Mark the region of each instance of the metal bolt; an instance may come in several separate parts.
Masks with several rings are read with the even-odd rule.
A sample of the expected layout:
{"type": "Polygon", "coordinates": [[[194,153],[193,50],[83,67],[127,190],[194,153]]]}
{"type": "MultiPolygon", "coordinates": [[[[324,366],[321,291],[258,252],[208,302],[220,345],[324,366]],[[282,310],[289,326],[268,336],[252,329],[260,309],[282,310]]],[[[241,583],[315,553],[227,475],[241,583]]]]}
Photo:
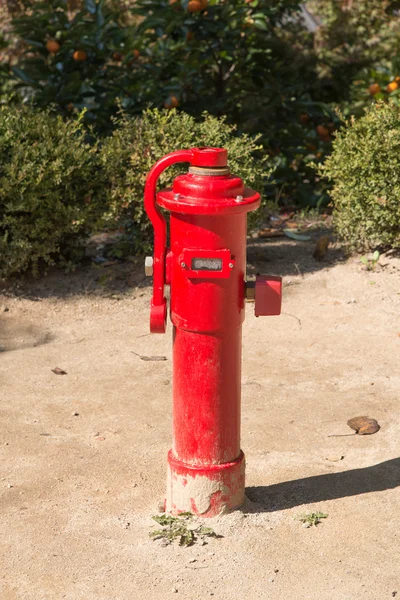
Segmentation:
{"type": "Polygon", "coordinates": [[[151,256],[147,256],[145,259],[145,275],[148,276],[152,276],[153,274],[153,257],[151,256]]]}
{"type": "Polygon", "coordinates": [[[231,269],[234,267],[233,263],[230,262],[228,266],[229,266],[230,270],[231,269]]]}
{"type": "Polygon", "coordinates": [[[242,195],[237,195],[236,198],[236,202],[240,202],[244,200],[242,199],[244,199],[242,195]]]}
{"type": "Polygon", "coordinates": [[[182,268],[186,268],[186,263],[185,262],[181,262],[180,265],[182,268]]]}
{"type": "Polygon", "coordinates": [[[180,194],[179,193],[175,193],[177,194],[174,194],[174,200],[178,200],[180,198],[180,194]]]}

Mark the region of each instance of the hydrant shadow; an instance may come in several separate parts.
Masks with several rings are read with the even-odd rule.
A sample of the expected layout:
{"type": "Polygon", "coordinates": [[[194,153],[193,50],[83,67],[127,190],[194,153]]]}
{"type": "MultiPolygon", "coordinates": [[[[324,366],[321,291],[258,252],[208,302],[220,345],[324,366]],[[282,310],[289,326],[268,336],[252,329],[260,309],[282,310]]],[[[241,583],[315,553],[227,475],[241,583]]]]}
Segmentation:
{"type": "Polygon", "coordinates": [[[400,486],[400,458],[396,458],[369,467],[334,473],[319,475],[280,483],[267,486],[256,486],[246,488],[246,495],[252,503],[258,506],[244,507],[244,512],[271,512],[288,509],[301,505],[336,499],[368,493],[393,489],[400,486]]]}

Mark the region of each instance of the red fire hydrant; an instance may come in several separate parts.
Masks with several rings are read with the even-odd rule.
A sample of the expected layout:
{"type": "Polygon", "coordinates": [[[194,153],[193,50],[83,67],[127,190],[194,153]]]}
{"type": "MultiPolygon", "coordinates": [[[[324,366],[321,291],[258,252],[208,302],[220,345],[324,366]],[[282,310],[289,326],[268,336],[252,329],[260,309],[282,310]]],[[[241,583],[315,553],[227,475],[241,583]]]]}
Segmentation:
{"type": "Polygon", "coordinates": [[[252,283],[245,282],[247,212],[257,209],[260,204],[260,194],[245,187],[241,179],[229,173],[226,149],[204,147],[173,152],[158,161],[149,172],[145,187],[145,208],[154,228],[154,256],[146,258],[146,275],[153,275],[153,294],[151,302],[150,329],[152,333],[165,333],[168,307],[163,288],[170,284],[170,315],[173,327],[173,446],[168,456],[166,511],[175,514],[186,512],[209,517],[239,507],[244,499],[245,466],[243,453],[240,448],[241,352],[241,328],[244,317],[245,297],[255,300],[255,316],[281,314],[281,278],[260,276],[252,283]],[[189,173],[175,177],[172,189],[163,190],[156,194],[157,180],[164,169],[177,162],[189,162],[189,173]],[[167,249],[166,221],[158,206],[170,211],[170,249],[167,249]]]}

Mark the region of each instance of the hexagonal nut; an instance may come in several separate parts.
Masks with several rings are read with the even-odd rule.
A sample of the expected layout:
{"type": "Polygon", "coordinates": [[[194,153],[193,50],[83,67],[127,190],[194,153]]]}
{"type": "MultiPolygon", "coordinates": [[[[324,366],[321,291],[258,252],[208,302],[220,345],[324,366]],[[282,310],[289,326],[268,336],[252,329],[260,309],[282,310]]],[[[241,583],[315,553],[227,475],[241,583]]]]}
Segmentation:
{"type": "Polygon", "coordinates": [[[148,276],[152,276],[153,274],[153,257],[151,256],[147,256],[145,259],[145,275],[148,276]]]}

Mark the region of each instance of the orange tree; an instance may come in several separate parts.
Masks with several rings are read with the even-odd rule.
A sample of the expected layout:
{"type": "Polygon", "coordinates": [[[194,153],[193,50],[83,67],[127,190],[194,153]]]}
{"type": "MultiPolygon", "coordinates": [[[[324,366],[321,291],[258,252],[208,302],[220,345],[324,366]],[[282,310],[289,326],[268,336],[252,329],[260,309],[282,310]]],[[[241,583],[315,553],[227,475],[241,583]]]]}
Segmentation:
{"type": "Polygon", "coordinates": [[[290,202],[315,205],[324,197],[324,189],[315,185],[315,173],[309,166],[309,162],[321,159],[330,146],[330,136],[335,125],[327,105],[320,101],[324,98],[323,81],[317,78],[312,35],[305,30],[299,19],[299,0],[155,0],[137,0],[131,3],[122,15],[113,3],[100,0],[83,0],[71,11],[66,0],[49,0],[45,2],[23,0],[26,9],[23,15],[13,20],[14,31],[23,41],[25,51],[18,64],[9,69],[22,93],[41,107],[53,103],[65,114],[86,108],[86,117],[103,130],[111,127],[110,117],[115,111],[117,98],[127,113],[136,114],[149,106],[181,109],[194,116],[200,116],[204,110],[216,115],[226,115],[229,122],[237,124],[239,132],[261,133],[263,146],[276,165],[276,186],[268,192],[290,202]]]}
{"type": "Polygon", "coordinates": [[[86,108],[85,119],[103,128],[108,126],[110,114],[115,113],[115,99],[125,93],[126,86],[131,87],[135,77],[137,54],[131,28],[120,23],[121,13],[101,0],[86,0],[74,3],[74,11],[66,0],[49,0],[45,2],[37,2],[33,0],[22,0],[24,11],[12,20],[13,33],[18,36],[23,50],[17,64],[10,65],[9,73],[17,82],[15,86],[23,97],[31,99],[38,107],[45,107],[51,104],[66,115],[86,108]]]}
{"type": "Polygon", "coordinates": [[[400,68],[399,52],[400,48],[399,0],[309,0],[307,7],[314,15],[318,15],[321,23],[314,36],[314,49],[317,60],[317,75],[329,83],[329,102],[339,104],[344,114],[362,115],[364,108],[373,101],[387,99],[390,94],[392,100],[398,95],[400,68]]]}
{"type": "MultiPolygon", "coordinates": [[[[133,12],[140,20],[137,33],[142,55],[142,86],[140,92],[143,103],[150,102],[168,107],[177,106],[193,115],[199,115],[205,110],[217,115],[226,114],[231,122],[238,124],[240,130],[252,133],[261,133],[264,147],[277,166],[275,186],[271,193],[304,204],[317,204],[324,196],[324,189],[315,187],[315,174],[309,166],[309,162],[320,159],[330,146],[330,135],[334,125],[332,116],[327,106],[320,101],[323,93],[321,81],[316,77],[312,35],[302,26],[299,15],[300,5],[297,0],[278,0],[274,2],[258,0],[138,0],[133,12]],[[316,129],[322,125],[328,127],[322,137],[316,129]]],[[[129,99],[125,102],[135,102],[136,98],[129,99]]]]}

